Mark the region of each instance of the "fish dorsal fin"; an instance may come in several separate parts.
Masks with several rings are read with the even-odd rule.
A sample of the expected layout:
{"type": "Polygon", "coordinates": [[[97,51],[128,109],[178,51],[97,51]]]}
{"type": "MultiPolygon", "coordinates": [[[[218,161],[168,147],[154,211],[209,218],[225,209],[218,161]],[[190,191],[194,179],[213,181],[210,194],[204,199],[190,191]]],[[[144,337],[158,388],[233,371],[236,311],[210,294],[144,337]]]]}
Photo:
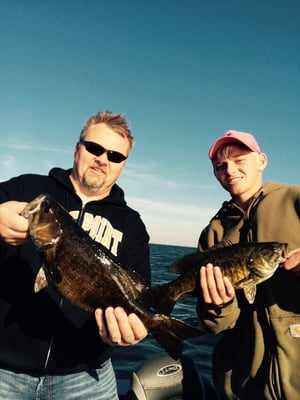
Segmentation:
{"type": "Polygon", "coordinates": [[[232,246],[233,244],[233,242],[231,240],[227,239],[228,240],[224,240],[224,241],[220,243],[223,244],[224,247],[228,246],[232,246]]]}
{"type": "Polygon", "coordinates": [[[34,285],[34,292],[37,293],[48,285],[47,277],[45,271],[45,270],[42,266],[37,273],[34,285]]]}
{"type": "Polygon", "coordinates": [[[219,242],[213,246],[208,249],[207,251],[211,251],[212,250],[221,248],[228,247],[232,246],[234,244],[228,239],[220,242],[219,242]]]}
{"type": "Polygon", "coordinates": [[[220,249],[225,247],[229,247],[233,245],[233,244],[230,240],[226,240],[216,244],[208,249],[188,254],[180,259],[172,263],[170,267],[171,271],[180,274],[184,273],[197,265],[195,264],[198,263],[199,268],[202,264],[203,260],[206,261],[206,255],[211,253],[214,250],[220,249]]]}
{"type": "Polygon", "coordinates": [[[256,296],[256,285],[250,285],[243,288],[243,289],[245,296],[249,303],[249,304],[253,304],[256,296]]]}
{"type": "Polygon", "coordinates": [[[201,259],[202,253],[197,252],[193,252],[195,253],[188,254],[181,259],[176,261],[170,266],[170,270],[175,273],[180,274],[181,274],[189,270],[194,267],[196,261],[199,265],[200,267],[201,263],[201,259]]]}

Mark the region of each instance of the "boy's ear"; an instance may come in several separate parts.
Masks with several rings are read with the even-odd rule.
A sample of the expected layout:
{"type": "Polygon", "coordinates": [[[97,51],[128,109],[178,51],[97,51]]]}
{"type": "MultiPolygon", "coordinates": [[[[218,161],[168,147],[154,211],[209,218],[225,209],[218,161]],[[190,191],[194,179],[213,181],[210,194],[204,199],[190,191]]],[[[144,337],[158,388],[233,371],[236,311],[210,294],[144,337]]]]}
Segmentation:
{"type": "Polygon", "coordinates": [[[267,165],[268,159],[267,160],[267,155],[264,153],[259,153],[258,156],[259,156],[260,170],[263,171],[267,165]]]}

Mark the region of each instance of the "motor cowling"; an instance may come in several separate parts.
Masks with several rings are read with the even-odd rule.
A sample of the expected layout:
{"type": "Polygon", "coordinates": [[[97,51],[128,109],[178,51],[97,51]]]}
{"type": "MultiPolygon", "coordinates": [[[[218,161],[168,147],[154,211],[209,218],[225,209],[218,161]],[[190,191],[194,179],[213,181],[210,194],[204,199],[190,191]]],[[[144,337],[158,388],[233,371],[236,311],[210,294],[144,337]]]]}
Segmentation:
{"type": "Polygon", "coordinates": [[[189,357],[183,355],[177,362],[167,355],[149,360],[141,367],[132,373],[132,383],[127,395],[127,400],[187,400],[198,399],[196,400],[209,399],[206,396],[206,385],[204,381],[199,375],[193,360],[189,357]]]}

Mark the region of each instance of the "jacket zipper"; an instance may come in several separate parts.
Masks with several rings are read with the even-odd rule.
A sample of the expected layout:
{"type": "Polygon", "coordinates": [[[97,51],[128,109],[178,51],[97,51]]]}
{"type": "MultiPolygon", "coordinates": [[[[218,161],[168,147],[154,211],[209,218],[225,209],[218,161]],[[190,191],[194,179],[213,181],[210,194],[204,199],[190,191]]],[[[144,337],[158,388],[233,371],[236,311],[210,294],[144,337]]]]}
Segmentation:
{"type": "MultiPolygon", "coordinates": [[[[41,376],[45,375],[46,370],[48,365],[50,356],[52,349],[54,338],[54,332],[52,332],[52,334],[49,345],[46,357],[45,362],[43,367],[41,376]]],[[[59,309],[61,309],[63,304],[63,298],[61,298],[59,304],[59,309]]]]}

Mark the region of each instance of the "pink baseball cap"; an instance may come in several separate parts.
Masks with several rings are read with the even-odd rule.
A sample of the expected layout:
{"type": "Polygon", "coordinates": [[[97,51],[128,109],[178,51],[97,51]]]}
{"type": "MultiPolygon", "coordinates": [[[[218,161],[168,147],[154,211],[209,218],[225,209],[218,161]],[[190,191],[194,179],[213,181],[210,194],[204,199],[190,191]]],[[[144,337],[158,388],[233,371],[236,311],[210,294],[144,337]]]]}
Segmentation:
{"type": "Polygon", "coordinates": [[[213,160],[214,157],[217,151],[226,144],[234,142],[239,143],[247,147],[252,151],[257,152],[261,152],[259,146],[256,141],[253,135],[249,133],[234,130],[230,130],[226,132],[214,142],[211,146],[208,154],[210,159],[213,160]]]}

